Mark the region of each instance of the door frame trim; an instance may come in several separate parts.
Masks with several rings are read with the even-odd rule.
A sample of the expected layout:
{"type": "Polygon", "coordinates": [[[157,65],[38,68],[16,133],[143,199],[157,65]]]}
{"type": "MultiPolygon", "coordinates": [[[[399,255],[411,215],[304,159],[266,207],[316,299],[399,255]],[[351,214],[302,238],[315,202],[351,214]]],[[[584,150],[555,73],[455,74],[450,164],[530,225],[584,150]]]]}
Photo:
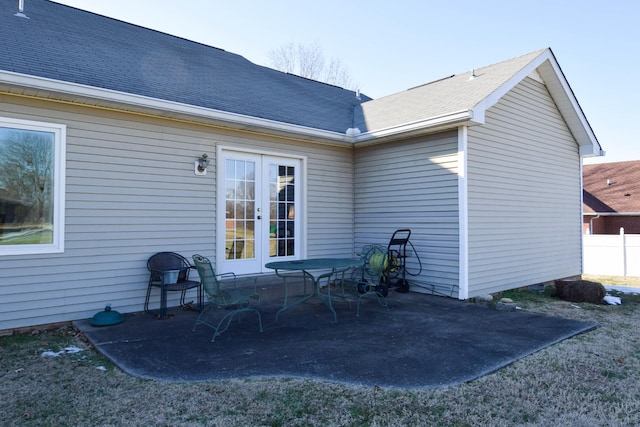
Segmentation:
{"type": "MultiPolygon", "coordinates": [[[[244,154],[249,154],[272,157],[278,157],[294,159],[300,161],[301,165],[300,175],[301,179],[300,199],[299,204],[303,213],[299,219],[300,223],[300,258],[307,258],[307,234],[308,236],[307,221],[308,214],[307,205],[307,192],[308,188],[307,183],[307,173],[308,157],[303,155],[296,155],[288,153],[276,151],[245,148],[235,146],[218,144],[216,147],[216,161],[215,204],[214,220],[215,226],[214,246],[216,253],[216,269],[219,270],[218,266],[222,266],[224,259],[224,251],[220,251],[220,237],[224,240],[225,220],[224,198],[220,199],[224,193],[224,186],[225,180],[223,175],[224,167],[222,161],[224,152],[234,152],[244,154]]],[[[259,273],[268,271],[262,266],[260,272],[252,272],[259,273]]]]}

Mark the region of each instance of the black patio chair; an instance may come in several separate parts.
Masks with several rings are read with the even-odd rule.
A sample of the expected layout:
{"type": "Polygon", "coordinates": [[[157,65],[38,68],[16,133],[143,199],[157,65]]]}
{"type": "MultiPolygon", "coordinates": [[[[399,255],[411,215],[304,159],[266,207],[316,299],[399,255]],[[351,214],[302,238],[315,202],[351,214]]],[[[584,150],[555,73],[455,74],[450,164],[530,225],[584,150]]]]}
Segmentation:
{"type": "Polygon", "coordinates": [[[145,312],[149,313],[149,302],[152,288],[159,288],[161,293],[161,298],[158,318],[163,319],[167,316],[167,292],[181,292],[180,305],[185,307],[185,299],[186,291],[194,288],[198,288],[198,308],[202,308],[202,291],[200,281],[189,280],[189,272],[193,267],[185,257],[173,252],[159,252],[150,257],[147,262],[147,267],[150,274],[144,308],[145,312]]]}
{"type": "Polygon", "coordinates": [[[209,259],[203,256],[196,254],[193,259],[205,293],[207,297],[207,303],[194,324],[193,332],[201,323],[215,330],[211,341],[214,342],[216,337],[228,329],[234,316],[250,311],[256,313],[258,320],[260,333],[263,331],[260,312],[251,305],[252,300],[256,302],[260,299],[256,289],[256,278],[238,279],[234,273],[228,273],[216,275],[209,259]],[[208,322],[208,318],[215,308],[222,308],[225,314],[216,324],[208,322]],[[243,287],[238,286],[240,282],[245,282],[247,286],[243,287]]]}

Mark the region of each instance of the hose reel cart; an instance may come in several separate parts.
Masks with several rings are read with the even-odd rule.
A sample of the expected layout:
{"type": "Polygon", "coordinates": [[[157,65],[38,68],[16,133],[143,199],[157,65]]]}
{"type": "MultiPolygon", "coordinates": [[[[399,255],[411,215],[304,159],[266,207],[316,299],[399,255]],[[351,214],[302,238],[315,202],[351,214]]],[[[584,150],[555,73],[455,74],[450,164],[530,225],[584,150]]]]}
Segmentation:
{"type": "Polygon", "coordinates": [[[406,260],[408,256],[407,247],[411,233],[410,229],[400,229],[395,231],[386,247],[379,245],[368,245],[364,247],[362,253],[363,265],[357,287],[358,293],[361,294],[358,299],[358,315],[360,300],[367,295],[375,295],[380,305],[388,309],[388,306],[384,298],[388,295],[389,289],[393,287],[399,292],[409,292],[409,284],[406,278],[406,260]]]}
{"type": "Polygon", "coordinates": [[[409,284],[406,279],[407,269],[406,271],[407,247],[411,233],[411,229],[399,229],[394,232],[387,246],[387,264],[383,274],[382,279],[388,287],[395,287],[397,292],[405,293],[409,291],[409,284]]]}
{"type": "Polygon", "coordinates": [[[384,274],[384,266],[387,255],[386,248],[381,245],[368,245],[363,248],[362,255],[363,264],[360,270],[360,276],[355,283],[359,294],[357,302],[357,310],[356,315],[359,316],[361,299],[369,295],[374,295],[381,306],[388,310],[389,308],[385,299],[388,293],[388,287],[382,279],[384,274]]]}

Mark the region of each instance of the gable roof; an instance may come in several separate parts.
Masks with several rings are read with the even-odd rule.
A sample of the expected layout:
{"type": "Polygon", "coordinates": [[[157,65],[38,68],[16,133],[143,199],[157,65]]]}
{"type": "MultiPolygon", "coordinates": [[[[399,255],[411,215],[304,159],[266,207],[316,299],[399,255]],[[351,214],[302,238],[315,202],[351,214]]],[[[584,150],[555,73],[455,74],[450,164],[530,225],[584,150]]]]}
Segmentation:
{"type": "Polygon", "coordinates": [[[550,49],[545,49],[475,70],[475,79],[469,79],[471,72],[451,77],[375,100],[338,87],[299,77],[254,64],[241,56],[212,47],[46,0],[29,0],[25,12],[28,18],[16,16],[16,0],[0,0],[0,50],[5,54],[0,57],[0,91],[188,120],[263,132],[294,134],[299,138],[336,143],[364,143],[375,140],[380,141],[464,125],[483,124],[485,111],[523,79],[535,72],[542,78],[579,145],[583,155],[601,155],[602,151],[550,49]]]}
{"type": "Polygon", "coordinates": [[[533,75],[544,82],[581,149],[581,155],[600,155],[604,154],[588,122],[560,68],[551,50],[547,48],[461,74],[452,76],[402,92],[367,102],[356,107],[356,126],[364,134],[359,138],[363,140],[371,137],[382,137],[402,130],[406,132],[426,126],[441,128],[463,125],[484,124],[485,112],[526,77],[533,75]]]}
{"type": "Polygon", "coordinates": [[[640,214],[640,160],[616,162],[588,165],[583,165],[583,213],[615,213],[640,214]]]}
{"type": "Polygon", "coordinates": [[[470,112],[495,92],[510,79],[545,50],[535,52],[462,74],[454,75],[401,92],[371,101],[360,106],[356,119],[356,125],[363,131],[386,129],[401,124],[418,122],[427,118],[434,118],[465,114],[467,118],[479,120],[470,112]]]}

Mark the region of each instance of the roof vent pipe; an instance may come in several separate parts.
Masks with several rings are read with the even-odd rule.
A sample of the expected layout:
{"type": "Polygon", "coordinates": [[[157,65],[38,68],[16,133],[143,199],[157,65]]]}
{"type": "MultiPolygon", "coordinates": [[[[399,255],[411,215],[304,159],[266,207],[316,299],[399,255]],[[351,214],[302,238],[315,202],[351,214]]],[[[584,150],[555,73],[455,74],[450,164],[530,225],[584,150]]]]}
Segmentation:
{"type": "Polygon", "coordinates": [[[19,0],[18,3],[18,11],[14,16],[25,18],[29,19],[27,15],[25,14],[24,13],[24,0],[19,0]]]}

